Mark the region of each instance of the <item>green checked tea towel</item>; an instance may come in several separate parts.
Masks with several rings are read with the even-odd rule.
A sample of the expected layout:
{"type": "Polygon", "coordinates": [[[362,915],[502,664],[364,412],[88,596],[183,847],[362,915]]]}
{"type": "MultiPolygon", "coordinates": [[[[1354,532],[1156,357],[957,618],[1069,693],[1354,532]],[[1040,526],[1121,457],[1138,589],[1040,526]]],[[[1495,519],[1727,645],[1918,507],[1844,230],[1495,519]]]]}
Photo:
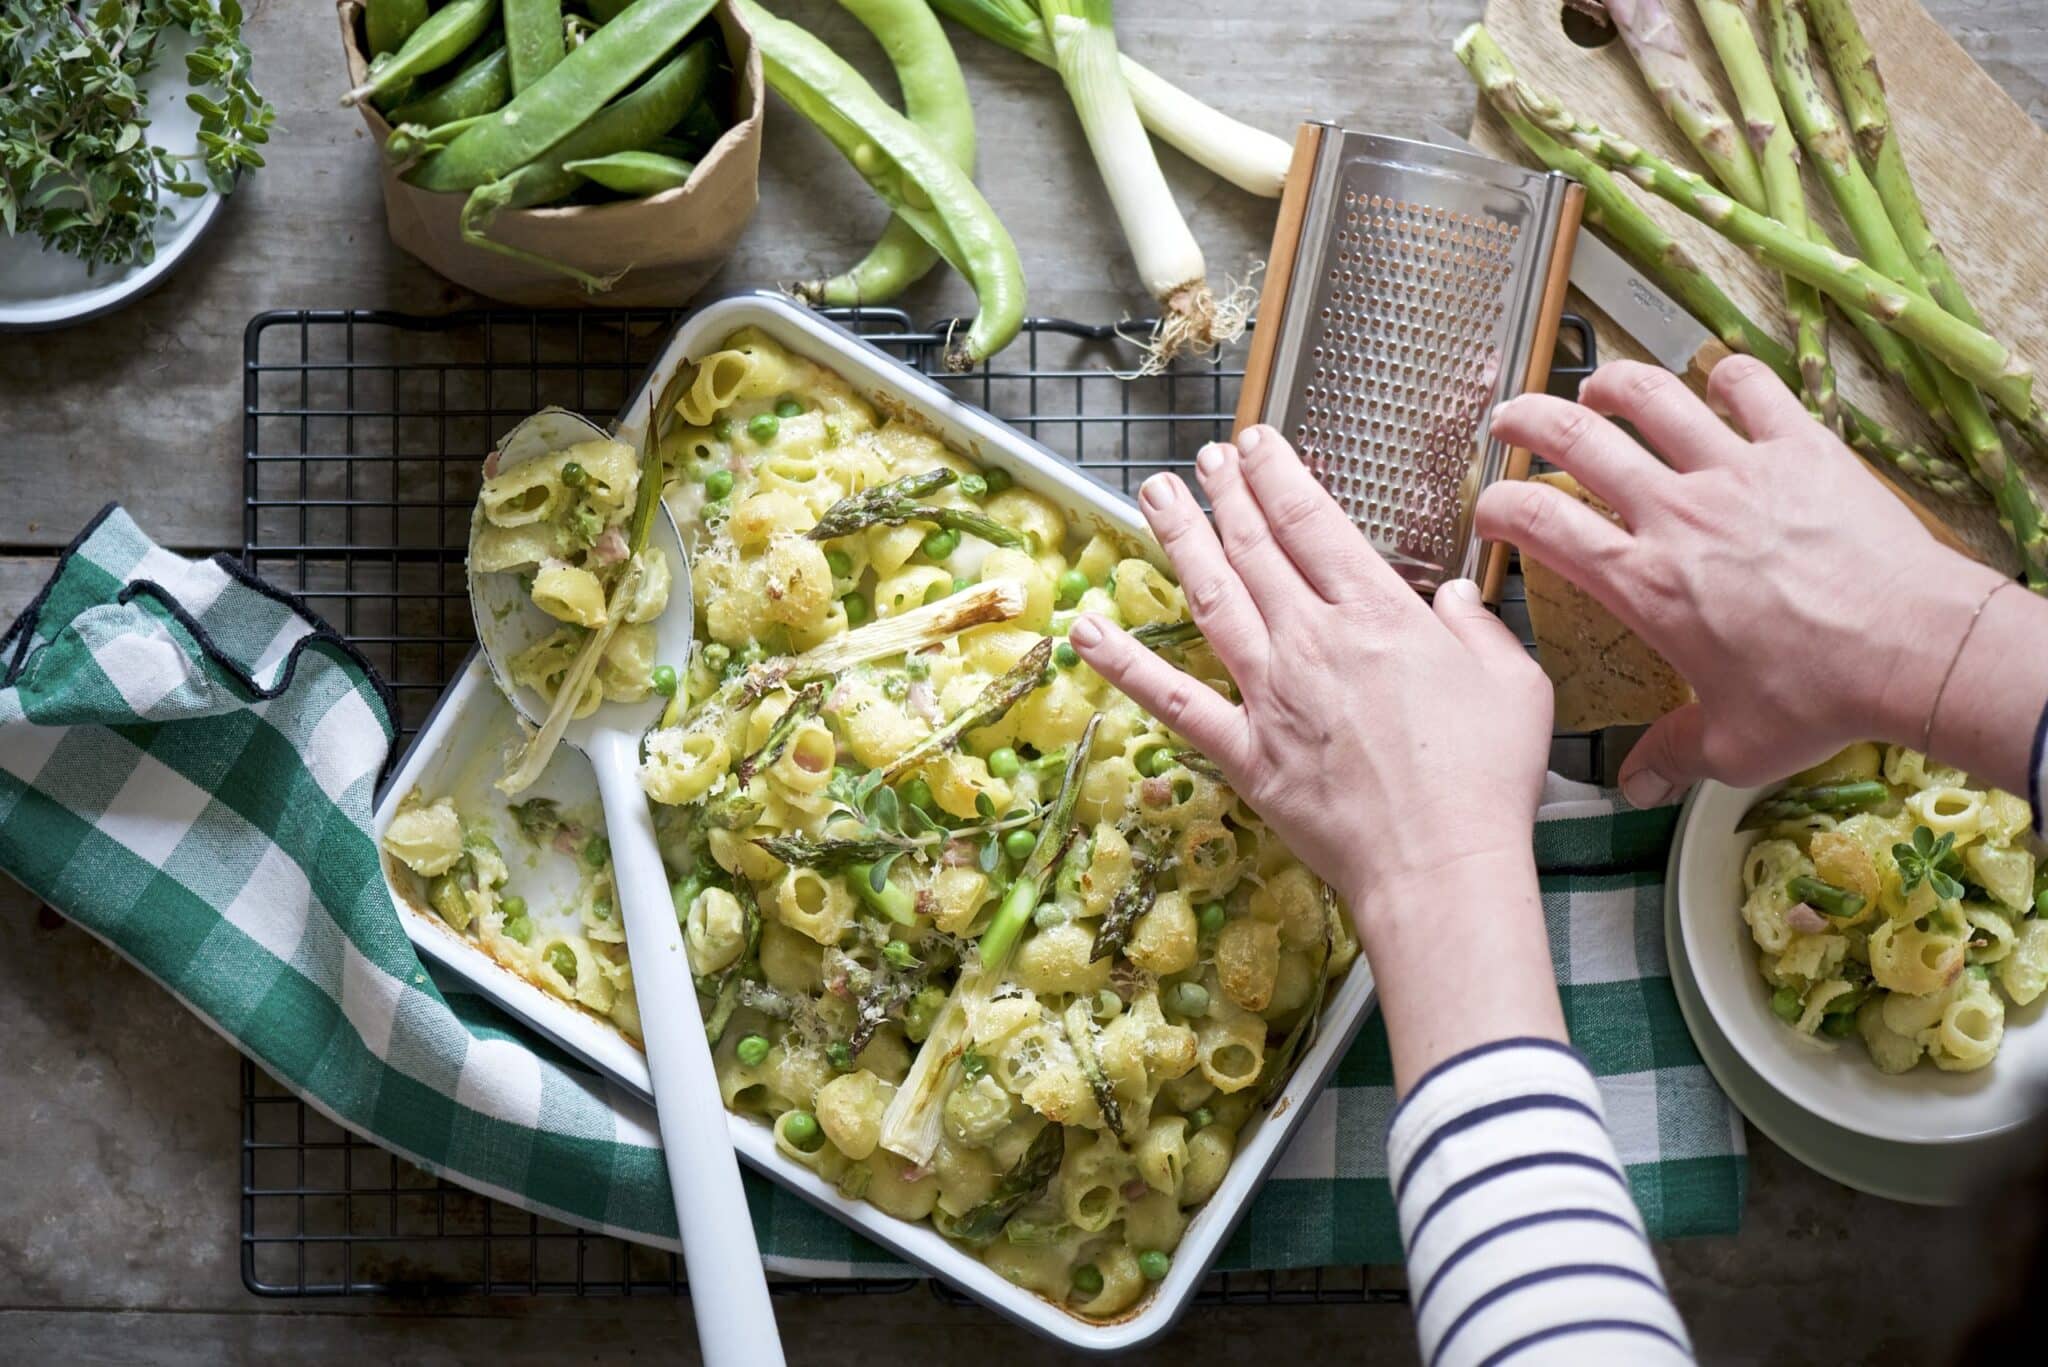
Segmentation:
{"type": "MultiPolygon", "coordinates": [[[[673,1248],[674,1220],[651,1110],[472,995],[438,983],[414,953],[384,884],[368,821],[394,733],[389,696],[358,654],[294,600],[251,579],[230,559],[192,562],[158,549],[120,509],[108,509],[79,537],[42,594],[0,641],[0,867],[137,964],[312,1106],[427,1169],[487,1194],[566,1222],[673,1248]]],[[[1738,1222],[1744,1183],[1741,1125],[1696,1055],[1670,993],[1661,934],[1662,871],[1675,814],[1624,812],[1594,790],[1554,785],[1536,837],[1553,952],[1573,1038],[1592,1062],[1635,1194],[1656,1237],[1731,1232],[1738,1222]]],[[[1400,1245],[1382,1145],[1393,1098],[1385,1036],[1370,1020],[1225,1252],[1223,1267],[1267,1268],[1399,1260],[1400,1245]]],[[[760,1246],[775,1269],[811,1275],[882,1273],[898,1266],[885,1254],[787,1192],[747,1175],[760,1246]]]]}

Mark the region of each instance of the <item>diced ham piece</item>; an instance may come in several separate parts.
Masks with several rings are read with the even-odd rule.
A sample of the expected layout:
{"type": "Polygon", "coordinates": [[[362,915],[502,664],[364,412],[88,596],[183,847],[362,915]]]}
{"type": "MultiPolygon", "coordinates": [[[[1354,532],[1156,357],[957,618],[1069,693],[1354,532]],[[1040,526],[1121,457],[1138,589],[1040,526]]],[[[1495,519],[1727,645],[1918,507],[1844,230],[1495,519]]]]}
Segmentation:
{"type": "Polygon", "coordinates": [[[975,842],[964,839],[954,839],[947,842],[943,850],[940,863],[947,867],[964,867],[978,863],[978,850],[975,842]]]}
{"type": "Polygon", "coordinates": [[[912,1164],[905,1167],[901,1172],[901,1180],[908,1183],[914,1183],[924,1180],[931,1175],[932,1169],[924,1165],[912,1164]]]}
{"type": "Polygon", "coordinates": [[[1168,805],[1172,798],[1172,786],[1170,781],[1163,777],[1149,777],[1140,784],[1140,801],[1147,807],[1159,808],[1168,805]]]}
{"type": "Polygon", "coordinates": [[[1121,1189],[1122,1197],[1128,1202],[1134,1202],[1142,1198],[1149,1189],[1149,1184],[1142,1178],[1134,1178],[1124,1183],[1121,1189]]]}
{"type": "Polygon", "coordinates": [[[604,564],[615,564],[624,561],[630,553],[629,543],[619,526],[606,527],[593,546],[593,555],[598,562],[604,564]]]}
{"type": "Polygon", "coordinates": [[[572,823],[565,823],[558,827],[551,843],[556,851],[565,854],[576,854],[581,846],[581,827],[572,823]]]}
{"type": "Polygon", "coordinates": [[[928,680],[919,680],[910,684],[906,697],[907,706],[910,711],[934,726],[941,724],[945,718],[928,680]]]}
{"type": "Polygon", "coordinates": [[[1793,929],[1803,933],[1813,934],[1825,932],[1829,927],[1825,918],[1808,904],[1802,902],[1791,907],[1786,914],[1786,923],[1793,929]]]}

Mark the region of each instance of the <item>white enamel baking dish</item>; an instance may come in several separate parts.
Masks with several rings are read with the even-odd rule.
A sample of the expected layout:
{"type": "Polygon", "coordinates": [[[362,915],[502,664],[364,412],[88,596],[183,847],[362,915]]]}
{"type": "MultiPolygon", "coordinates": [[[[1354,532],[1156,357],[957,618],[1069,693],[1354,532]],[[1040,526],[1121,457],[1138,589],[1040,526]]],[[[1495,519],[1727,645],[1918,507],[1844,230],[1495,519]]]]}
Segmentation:
{"type": "MultiPolygon", "coordinates": [[[[927,1226],[907,1223],[840,1195],[814,1173],[777,1155],[768,1127],[745,1117],[731,1116],[732,1138],[742,1160],[900,1256],[1029,1329],[1078,1350],[1102,1354],[1124,1351],[1164,1333],[1179,1317],[1356,1033],[1372,1002],[1373,982],[1361,957],[1330,996],[1319,1035],[1274,1105],[1241,1132],[1239,1152],[1218,1192],[1192,1219],[1168,1277],[1134,1308],[1113,1322],[1091,1322],[1010,1283],[927,1226]]],[[[1129,499],[1091,481],[1047,448],[957,398],[922,374],[782,296],[752,291],[707,304],[683,321],[614,428],[624,440],[643,439],[651,400],[687,358],[703,355],[741,327],[757,327],[793,352],[834,371],[883,406],[914,411],[932,423],[948,442],[982,463],[1003,467],[1018,483],[1054,500],[1072,515],[1110,526],[1158,552],[1147,528],[1129,499]]],[[[454,934],[430,911],[410,906],[399,896],[408,932],[420,951],[582,1060],[644,1097],[650,1093],[643,1057],[616,1029],[504,969],[479,948],[454,934]]],[[[473,659],[448,690],[380,798],[374,825],[379,838],[403,795],[417,785],[436,796],[450,777],[502,742],[491,719],[500,707],[481,659],[473,659]]],[[[592,783],[578,756],[559,752],[543,781],[551,794],[566,797],[592,783]]]]}

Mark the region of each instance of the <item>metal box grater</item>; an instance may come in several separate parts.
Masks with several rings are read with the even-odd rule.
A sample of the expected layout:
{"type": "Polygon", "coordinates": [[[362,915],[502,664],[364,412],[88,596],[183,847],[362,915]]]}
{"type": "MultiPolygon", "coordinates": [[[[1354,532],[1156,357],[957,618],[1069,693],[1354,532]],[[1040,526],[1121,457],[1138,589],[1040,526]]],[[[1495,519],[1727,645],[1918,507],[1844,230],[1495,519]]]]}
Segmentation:
{"type": "Polygon", "coordinates": [[[1495,480],[1525,476],[1529,456],[1491,439],[1490,416],[1495,404],[1546,385],[1583,197],[1576,182],[1468,152],[1314,123],[1302,126],[1287,183],[1237,417],[1238,427],[1264,421],[1287,435],[1313,472],[1404,579],[1426,595],[1449,578],[1477,577],[1490,600],[1497,597],[1506,562],[1505,547],[1486,548],[1473,534],[1472,513],[1479,491],[1495,480]]]}

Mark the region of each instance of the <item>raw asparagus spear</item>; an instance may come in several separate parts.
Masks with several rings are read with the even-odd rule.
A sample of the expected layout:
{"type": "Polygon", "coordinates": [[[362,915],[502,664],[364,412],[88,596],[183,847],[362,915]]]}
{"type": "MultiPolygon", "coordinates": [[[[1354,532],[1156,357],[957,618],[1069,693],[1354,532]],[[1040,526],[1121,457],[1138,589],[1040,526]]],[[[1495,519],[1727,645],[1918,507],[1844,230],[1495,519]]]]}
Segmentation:
{"type": "MultiPolygon", "coordinates": [[[[1756,153],[1763,200],[1748,206],[1772,215],[1792,228],[1813,235],[1800,172],[1799,153],[1747,17],[1735,0],[1695,0],[1697,11],[1734,90],[1750,144],[1756,153]]],[[[1795,356],[1809,408],[1828,426],[1841,430],[1835,374],[1829,360],[1826,316],[1819,290],[1790,276],[1783,278],[1786,309],[1795,329],[1795,356]]],[[[1722,186],[1737,194],[1736,188],[1725,179],[1722,186]]]]}
{"type": "Polygon", "coordinates": [[[1742,203],[1762,213],[1766,204],[1766,188],[1752,144],[1742,136],[1711,83],[1694,61],[1684,37],[1663,0],[1608,0],[1606,11],[1641,72],[1654,99],[1711,170],[1715,179],[1742,203]]]}
{"type": "Polygon", "coordinates": [[[843,498],[827,510],[805,536],[814,541],[841,537],[875,526],[897,526],[912,521],[926,521],[965,534],[972,534],[1001,547],[1024,548],[1027,540],[1022,533],[974,510],[923,504],[917,500],[957,481],[957,473],[944,467],[900,478],[843,498]]]}
{"type": "Polygon", "coordinates": [[[2036,412],[2033,370],[1999,339],[1949,314],[1927,296],[1905,288],[1859,260],[1795,234],[1773,219],[1750,211],[1697,176],[1601,126],[1582,121],[1551,98],[1511,75],[1507,81],[1489,87],[1489,97],[1515,110],[1529,122],[1720,231],[1738,245],[1753,250],[1771,266],[1806,280],[1846,306],[1864,309],[1981,388],[2016,418],[2025,422],[2036,412]]]}
{"type": "MultiPolygon", "coordinates": [[[[1475,25],[1459,38],[1455,52],[1514,133],[1545,165],[1577,179],[1586,187],[1586,220],[1609,235],[1727,347],[1766,362],[1790,388],[1798,388],[1799,378],[1791,353],[1739,309],[1671,234],[1645,212],[1606,169],[1578,149],[1553,138],[1524,118],[1508,95],[1495,93],[1513,86],[1517,78],[1502,51],[1483,27],[1475,25]]],[[[1847,441],[1868,457],[1947,497],[1983,499],[1984,495],[1966,470],[1896,434],[1845,400],[1842,406],[1847,441]]]]}
{"type": "MultiPolygon", "coordinates": [[[[1929,298],[1926,283],[1913,263],[1815,76],[1804,17],[1785,0],[1762,0],[1773,72],[1793,128],[1835,201],[1870,266],[1923,299],[1929,298]]],[[[1965,453],[1995,502],[2001,524],[2018,548],[2029,585],[2048,591],[2048,538],[2042,511],[2022,473],[2011,460],[1983,398],[1972,384],[1938,361],[1931,366],[1934,383],[1953,420],[1965,453]]]]}
{"type": "Polygon", "coordinates": [[[1887,800],[1890,792],[1883,783],[1872,779],[1847,783],[1787,788],[1757,802],[1744,815],[1737,829],[1746,831],[1765,828],[1783,821],[1794,820],[1818,814],[1837,814],[1868,809],[1887,800]]]}
{"type": "MultiPolygon", "coordinates": [[[[1945,251],[1930,227],[1892,120],[1884,84],[1874,54],[1846,0],[1807,0],[1807,12],[1838,88],[1855,139],[1887,213],[1933,297],[1944,309],[1974,326],[1983,327],[1983,320],[1955,273],[1945,251]]],[[[2038,416],[2023,429],[2037,446],[2048,451],[2048,425],[2038,416]]]]}

